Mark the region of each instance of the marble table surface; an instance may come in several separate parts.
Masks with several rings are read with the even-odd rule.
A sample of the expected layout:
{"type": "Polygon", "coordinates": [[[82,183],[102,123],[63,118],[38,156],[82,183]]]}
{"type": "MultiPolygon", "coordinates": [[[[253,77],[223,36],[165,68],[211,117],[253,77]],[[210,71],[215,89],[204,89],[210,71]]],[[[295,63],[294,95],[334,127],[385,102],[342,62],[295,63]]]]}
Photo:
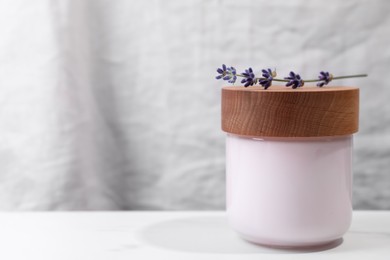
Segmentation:
{"type": "Polygon", "coordinates": [[[1,245],[0,254],[0,259],[37,259],[41,260],[52,259],[60,260],[65,259],[91,259],[95,260],[106,259],[181,259],[307,259],[390,259],[390,211],[355,211],[351,228],[344,238],[333,245],[311,250],[288,250],[274,249],[258,246],[244,241],[235,234],[228,226],[225,212],[219,211],[126,211],[124,212],[34,212],[0,213],[0,241],[1,245]]]}

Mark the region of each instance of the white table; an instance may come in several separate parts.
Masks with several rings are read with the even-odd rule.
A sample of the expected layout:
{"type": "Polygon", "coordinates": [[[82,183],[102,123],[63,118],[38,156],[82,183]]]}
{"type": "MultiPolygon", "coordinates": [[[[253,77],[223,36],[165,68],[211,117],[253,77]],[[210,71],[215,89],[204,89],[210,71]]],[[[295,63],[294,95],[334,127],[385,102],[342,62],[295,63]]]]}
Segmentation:
{"type": "Polygon", "coordinates": [[[70,260],[81,259],[86,260],[115,259],[157,259],[161,260],[210,259],[316,259],[370,259],[374,260],[383,259],[390,260],[390,211],[355,211],[350,231],[345,236],[341,244],[332,248],[323,248],[314,252],[271,249],[254,245],[241,240],[227,225],[225,212],[149,212],[131,211],[129,212],[40,212],[18,213],[0,213],[0,259],[9,260],[17,259],[58,260],[66,259],[70,260]]]}

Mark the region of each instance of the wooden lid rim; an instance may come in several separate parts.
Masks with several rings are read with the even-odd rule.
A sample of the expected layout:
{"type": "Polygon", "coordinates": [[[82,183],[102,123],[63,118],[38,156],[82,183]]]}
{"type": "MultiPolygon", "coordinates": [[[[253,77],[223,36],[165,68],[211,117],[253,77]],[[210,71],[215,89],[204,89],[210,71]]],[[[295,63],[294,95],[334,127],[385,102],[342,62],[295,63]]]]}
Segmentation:
{"type": "Polygon", "coordinates": [[[355,87],[325,87],[321,88],[313,87],[305,87],[295,90],[281,86],[271,86],[267,91],[259,87],[224,87],[222,90],[222,127],[223,131],[234,134],[244,136],[275,137],[325,137],[349,135],[358,132],[359,116],[359,89],[355,87]]]}

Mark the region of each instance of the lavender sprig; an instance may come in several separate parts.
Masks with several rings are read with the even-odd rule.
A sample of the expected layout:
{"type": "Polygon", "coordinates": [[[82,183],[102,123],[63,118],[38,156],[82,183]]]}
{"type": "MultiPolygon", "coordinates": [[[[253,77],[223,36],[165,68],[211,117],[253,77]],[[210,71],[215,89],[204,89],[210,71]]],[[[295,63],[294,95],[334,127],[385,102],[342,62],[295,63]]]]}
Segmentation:
{"type": "Polygon", "coordinates": [[[239,75],[234,67],[228,67],[223,63],[222,68],[217,68],[217,74],[216,79],[221,79],[226,80],[230,83],[235,83],[238,77],[242,77],[241,83],[243,83],[245,87],[256,85],[258,82],[264,89],[268,89],[271,86],[273,81],[282,82],[286,82],[286,87],[290,87],[290,86],[294,89],[304,86],[305,82],[317,82],[317,87],[322,87],[329,84],[333,80],[350,78],[363,77],[367,77],[367,74],[361,74],[335,77],[328,72],[321,71],[317,79],[303,80],[300,75],[292,71],[290,72],[288,77],[281,79],[276,78],[277,75],[275,70],[267,69],[262,69],[262,77],[259,78],[255,76],[252,68],[247,69],[239,75]]]}

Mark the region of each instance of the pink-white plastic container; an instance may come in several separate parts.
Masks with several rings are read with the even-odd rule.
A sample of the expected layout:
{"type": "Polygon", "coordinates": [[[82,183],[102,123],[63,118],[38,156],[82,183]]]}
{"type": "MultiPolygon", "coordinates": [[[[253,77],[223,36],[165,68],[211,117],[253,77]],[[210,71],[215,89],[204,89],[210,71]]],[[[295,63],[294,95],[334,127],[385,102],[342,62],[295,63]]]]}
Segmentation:
{"type": "Polygon", "coordinates": [[[255,243],[276,246],[309,246],[328,243],[342,237],[350,226],[352,213],[352,202],[351,195],[352,173],[351,169],[352,157],[352,136],[316,139],[272,138],[246,138],[228,134],[226,139],[227,209],[228,216],[231,227],[235,230],[245,239],[255,243]]]}
{"type": "Polygon", "coordinates": [[[228,219],[232,228],[245,240],[264,245],[280,247],[300,247],[317,246],[333,242],[341,238],[350,227],[352,214],[352,161],[353,135],[358,129],[358,98],[359,92],[357,88],[330,88],[326,89],[310,88],[303,90],[287,90],[283,88],[266,89],[229,87],[222,90],[222,128],[227,134],[226,143],[227,207],[228,219]]]}

